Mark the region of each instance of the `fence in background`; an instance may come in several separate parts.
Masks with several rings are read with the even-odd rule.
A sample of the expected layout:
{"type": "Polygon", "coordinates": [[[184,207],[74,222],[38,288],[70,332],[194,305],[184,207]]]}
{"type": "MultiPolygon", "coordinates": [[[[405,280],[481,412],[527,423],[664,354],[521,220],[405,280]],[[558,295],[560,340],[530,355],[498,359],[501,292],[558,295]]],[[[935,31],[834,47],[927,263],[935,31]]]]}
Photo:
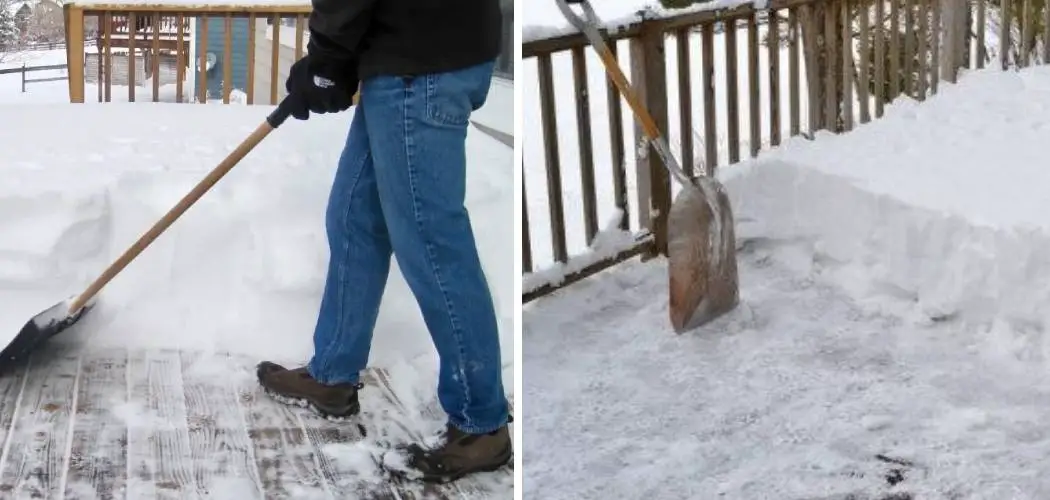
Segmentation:
{"type": "Polygon", "coordinates": [[[68,76],[33,78],[28,78],[31,73],[44,71],[67,70],[67,64],[39,66],[28,67],[24,64],[20,67],[4,69],[0,69],[0,75],[20,74],[21,78],[21,92],[24,93],[27,91],[27,84],[32,83],[59,81],[66,80],[68,76]]]}
{"type": "MultiPolygon", "coordinates": [[[[59,41],[57,42],[29,42],[21,45],[18,49],[24,51],[39,51],[60,50],[66,48],[66,41],[59,41]]],[[[88,36],[84,42],[86,47],[94,46],[96,40],[92,37],[88,36]]]]}
{"type": "Polygon", "coordinates": [[[262,103],[276,104],[284,93],[284,80],[291,65],[304,55],[306,36],[305,29],[310,5],[246,4],[242,5],[138,4],[95,4],[79,5],[73,2],[64,5],[69,73],[69,96],[71,102],[82,103],[85,99],[86,70],[90,70],[97,85],[98,102],[112,102],[114,85],[126,86],[127,100],[133,102],[139,99],[140,82],[148,79],[150,86],[146,99],[156,102],[163,101],[204,103],[214,99],[229,104],[235,92],[243,93],[246,104],[262,103]],[[97,54],[85,54],[84,33],[87,25],[95,26],[97,54]],[[193,88],[187,90],[188,78],[193,75],[193,88]],[[162,95],[162,80],[167,91],[174,95],[162,95]],[[196,27],[191,37],[191,25],[196,27]]]}

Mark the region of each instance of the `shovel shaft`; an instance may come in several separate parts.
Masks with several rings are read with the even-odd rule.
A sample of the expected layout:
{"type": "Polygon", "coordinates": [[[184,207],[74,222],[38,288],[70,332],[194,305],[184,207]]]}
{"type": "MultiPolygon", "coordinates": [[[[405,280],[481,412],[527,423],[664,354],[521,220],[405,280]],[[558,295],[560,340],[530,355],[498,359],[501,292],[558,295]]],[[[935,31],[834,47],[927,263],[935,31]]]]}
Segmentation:
{"type": "Polygon", "coordinates": [[[222,178],[261,141],[271,132],[288,118],[289,114],[287,101],[282,101],[275,111],[203,179],[158,221],[120,256],[70,304],[69,313],[73,314],[80,309],[129,264],[222,178]]]}
{"type": "Polygon", "coordinates": [[[585,0],[556,0],[565,17],[584,34],[597,53],[607,73],[628,104],[642,128],[644,134],[673,176],[685,187],[693,184],[671,152],[669,146],[652,117],[624,73],[598,30],[599,21],[589,2],[585,0]],[[580,5],[587,19],[582,19],[567,5],[571,3],[580,5]]]}

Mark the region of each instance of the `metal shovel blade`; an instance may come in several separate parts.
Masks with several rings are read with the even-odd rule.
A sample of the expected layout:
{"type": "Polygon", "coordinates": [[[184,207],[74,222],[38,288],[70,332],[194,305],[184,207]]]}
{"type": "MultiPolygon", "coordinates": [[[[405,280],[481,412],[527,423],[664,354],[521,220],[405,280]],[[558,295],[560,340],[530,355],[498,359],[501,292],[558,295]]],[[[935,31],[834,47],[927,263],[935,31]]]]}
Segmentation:
{"type": "Polygon", "coordinates": [[[87,306],[80,308],[76,313],[70,314],[68,302],[63,301],[38,314],[29,320],[16,336],[0,353],[0,371],[4,371],[7,367],[24,359],[37,347],[50,338],[66,330],[82,318],[91,307],[87,306]]]}
{"type": "Polygon", "coordinates": [[[696,180],[696,185],[683,187],[673,201],[668,217],[669,314],[674,330],[679,333],[701,326],[734,309],[739,301],[739,288],[733,215],[727,193],[721,184],[709,177],[701,177],[696,180]]]}
{"type": "Polygon", "coordinates": [[[712,176],[706,175],[693,179],[681,168],[655,121],[626,77],[599,32],[600,22],[589,0],[555,0],[566,19],[583,33],[597,52],[611,79],[626,99],[648,141],[672,176],[683,186],[671,206],[667,224],[669,288],[669,312],[673,328],[677,334],[701,326],[735,308],[739,301],[734,224],[730,201],[723,185],[712,176]],[[583,14],[582,19],[568,4],[580,4],[583,14]]]}

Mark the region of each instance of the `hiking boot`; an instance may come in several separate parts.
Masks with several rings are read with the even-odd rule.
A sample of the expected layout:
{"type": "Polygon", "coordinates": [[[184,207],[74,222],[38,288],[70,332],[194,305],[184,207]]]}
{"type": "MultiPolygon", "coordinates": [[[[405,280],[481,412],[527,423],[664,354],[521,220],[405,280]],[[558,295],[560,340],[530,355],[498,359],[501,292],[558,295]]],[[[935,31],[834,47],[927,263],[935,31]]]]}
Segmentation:
{"type": "Polygon", "coordinates": [[[358,392],[364,385],[347,383],[331,385],[325,385],[318,382],[309,374],[307,367],[288,369],[272,362],[264,361],[257,366],[257,377],[264,390],[273,398],[283,403],[309,408],[326,418],[338,420],[357,415],[360,411],[358,392]]]}
{"type": "Polygon", "coordinates": [[[392,455],[384,461],[384,465],[392,472],[410,479],[421,479],[426,482],[441,483],[451,482],[473,473],[495,471],[513,460],[513,448],[508,426],[504,426],[490,433],[478,435],[468,434],[448,424],[435,446],[425,447],[420,444],[398,446],[392,455]]]}

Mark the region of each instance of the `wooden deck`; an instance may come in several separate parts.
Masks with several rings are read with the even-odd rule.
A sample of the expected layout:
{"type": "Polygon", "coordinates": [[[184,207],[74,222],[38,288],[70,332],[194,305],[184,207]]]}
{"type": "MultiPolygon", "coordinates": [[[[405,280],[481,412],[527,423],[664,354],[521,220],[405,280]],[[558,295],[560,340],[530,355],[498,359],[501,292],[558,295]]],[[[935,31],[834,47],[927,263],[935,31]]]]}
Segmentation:
{"type": "Polygon", "coordinates": [[[432,404],[412,413],[386,381],[385,372],[370,372],[362,399],[364,415],[359,423],[335,423],[316,416],[309,411],[278,404],[259,390],[253,375],[254,360],[225,355],[172,351],[79,350],[54,342],[25,364],[0,377],[0,429],[4,429],[0,460],[0,498],[135,499],[264,499],[513,498],[513,476],[510,468],[438,487],[415,483],[400,485],[372,482],[374,466],[362,443],[418,439],[420,419],[441,420],[440,411],[432,404]]]}

